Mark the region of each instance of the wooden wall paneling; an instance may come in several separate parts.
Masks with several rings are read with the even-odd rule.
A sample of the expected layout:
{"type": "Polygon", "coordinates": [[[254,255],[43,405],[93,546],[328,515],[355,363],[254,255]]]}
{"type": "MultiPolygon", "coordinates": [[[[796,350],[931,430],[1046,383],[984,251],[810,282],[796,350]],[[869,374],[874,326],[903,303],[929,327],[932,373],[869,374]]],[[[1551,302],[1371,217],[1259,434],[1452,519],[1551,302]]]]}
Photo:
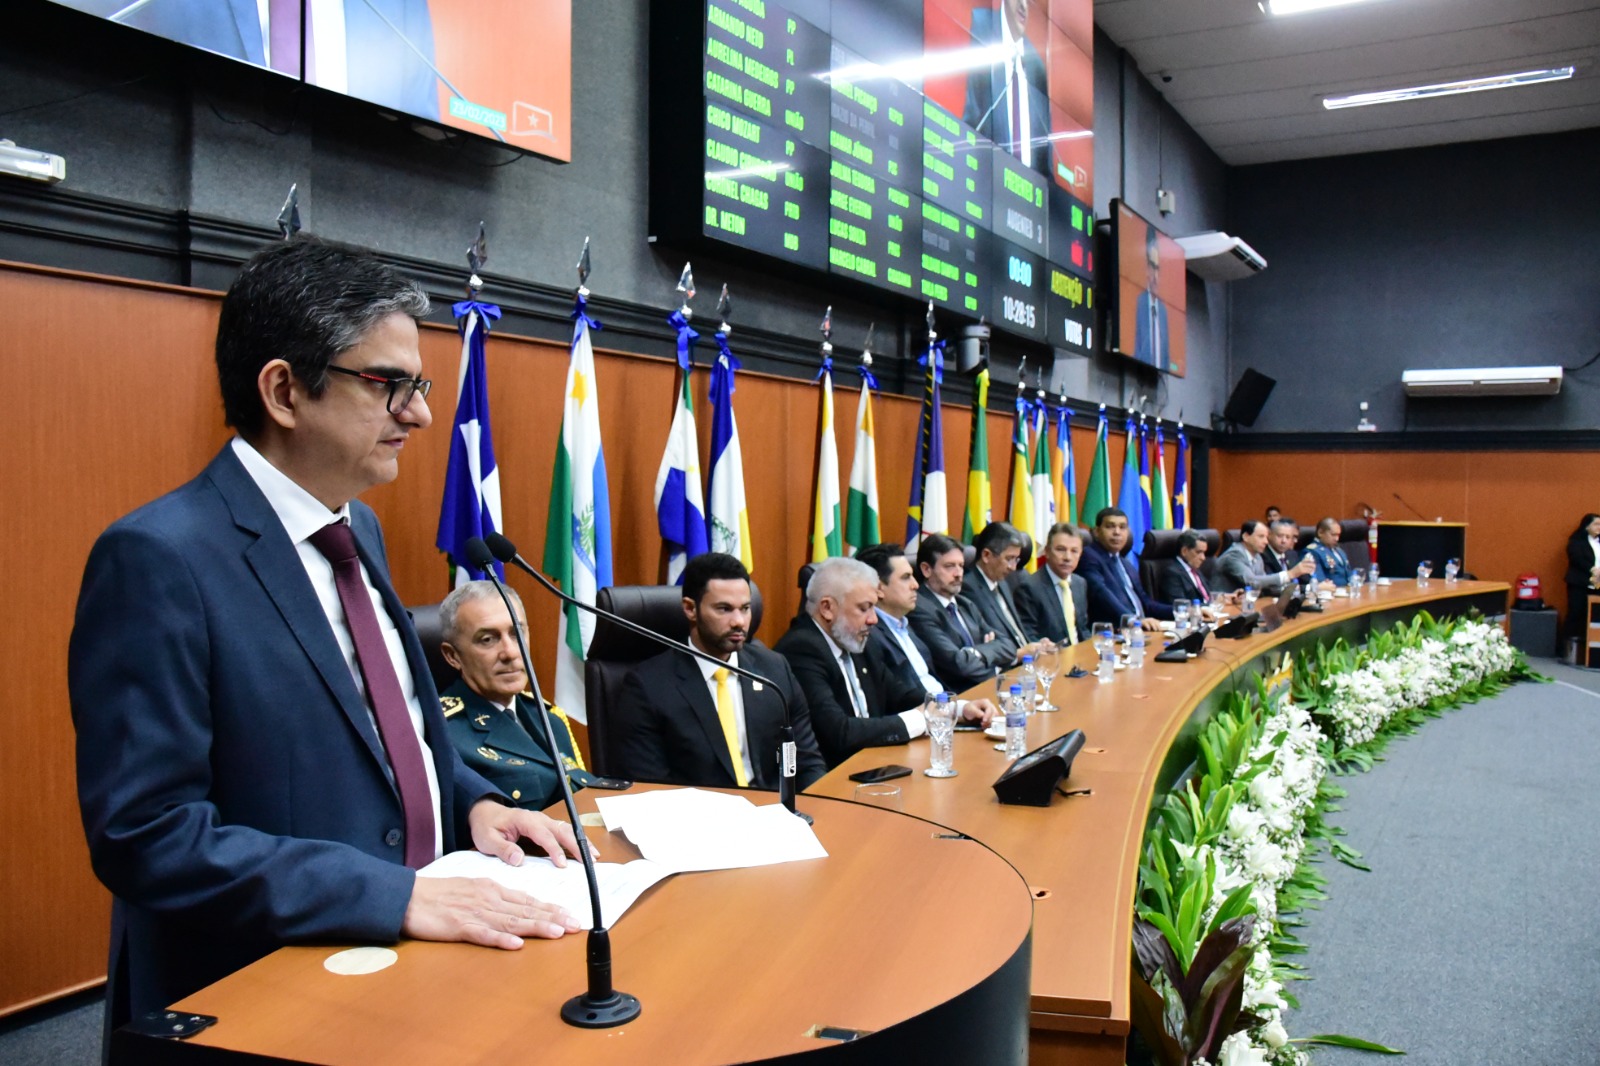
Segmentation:
{"type": "Polygon", "coordinates": [[[210,347],[217,305],[191,293],[28,271],[6,270],[0,274],[0,315],[9,339],[0,358],[0,387],[11,400],[11,414],[0,422],[0,498],[0,565],[13,591],[4,626],[6,648],[17,667],[0,725],[0,911],[0,1015],[104,978],[110,900],[91,873],[75,798],[74,735],[66,701],[66,650],[83,567],[95,536],[115,518],[181,483],[208,460],[223,439],[210,347]]]}

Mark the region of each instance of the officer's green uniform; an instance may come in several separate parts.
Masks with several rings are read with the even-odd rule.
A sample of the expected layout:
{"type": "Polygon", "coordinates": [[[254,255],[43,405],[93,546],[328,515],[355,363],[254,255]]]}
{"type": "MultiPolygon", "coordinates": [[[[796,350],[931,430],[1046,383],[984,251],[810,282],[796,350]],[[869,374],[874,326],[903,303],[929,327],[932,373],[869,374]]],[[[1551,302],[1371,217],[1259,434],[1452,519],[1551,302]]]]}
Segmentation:
{"type": "MultiPolygon", "coordinates": [[[[514,714],[474,693],[460,678],[440,696],[448,732],[465,763],[492,782],[521,807],[538,810],[561,800],[555,761],[550,757],[544,732],[532,715],[534,702],[529,695],[518,695],[514,714]]],[[[565,714],[553,706],[548,713],[573,789],[582,788],[594,776],[586,772],[565,714]]]]}

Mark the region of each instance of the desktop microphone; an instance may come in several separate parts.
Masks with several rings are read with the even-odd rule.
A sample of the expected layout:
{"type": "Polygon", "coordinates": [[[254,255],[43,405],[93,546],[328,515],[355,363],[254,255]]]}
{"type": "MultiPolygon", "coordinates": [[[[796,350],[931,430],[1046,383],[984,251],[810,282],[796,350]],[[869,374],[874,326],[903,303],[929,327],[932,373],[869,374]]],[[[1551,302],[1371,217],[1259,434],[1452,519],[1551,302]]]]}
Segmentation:
{"type": "Polygon", "coordinates": [[[520,626],[515,623],[517,615],[504,584],[495,572],[493,555],[481,538],[473,537],[466,543],[466,551],[470,565],[486,573],[495,586],[505,604],[522,660],[537,707],[536,717],[542,722],[546,741],[557,767],[565,807],[577,844],[586,877],[592,913],[592,922],[587,945],[588,991],[567,1000],[561,1007],[561,1018],[569,1024],[586,1028],[604,1028],[624,1024],[638,1017],[642,1009],[638,998],[613,988],[609,930],[603,925],[600,896],[594,860],[578,813],[561,754],[520,626]]]}
{"type": "Polygon", "coordinates": [[[495,559],[517,566],[532,577],[545,589],[562,601],[599,618],[603,618],[631,632],[767,687],[777,694],[783,713],[778,752],[780,801],[787,810],[810,823],[813,818],[796,810],[795,799],[797,763],[797,751],[787,698],[781,686],[763,675],[719,659],[687,643],[675,640],[615,614],[568,595],[522,557],[509,539],[497,532],[491,532],[484,538],[495,559]]]}

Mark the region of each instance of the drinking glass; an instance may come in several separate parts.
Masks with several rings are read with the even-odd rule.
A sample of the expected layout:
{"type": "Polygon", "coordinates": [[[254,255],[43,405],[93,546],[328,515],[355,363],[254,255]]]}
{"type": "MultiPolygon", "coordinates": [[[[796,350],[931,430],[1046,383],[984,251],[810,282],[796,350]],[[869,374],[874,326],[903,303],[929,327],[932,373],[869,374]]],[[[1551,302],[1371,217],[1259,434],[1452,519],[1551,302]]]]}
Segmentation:
{"type": "Polygon", "coordinates": [[[876,806],[895,811],[903,811],[904,807],[902,791],[899,785],[889,783],[858,784],[854,792],[855,802],[876,806]]]}
{"type": "Polygon", "coordinates": [[[1241,605],[1242,612],[1248,612],[1254,610],[1259,594],[1257,589],[1253,586],[1247,586],[1242,590],[1241,605]]]}
{"type": "Polygon", "coordinates": [[[928,697],[923,706],[930,740],[930,766],[923,771],[926,776],[937,778],[946,778],[956,776],[957,772],[953,767],[953,738],[956,716],[956,704],[952,695],[946,692],[928,697]]]}
{"type": "Polygon", "coordinates": [[[1042,713],[1054,712],[1060,709],[1050,701],[1050,692],[1052,683],[1060,669],[1060,651],[1056,645],[1048,641],[1042,641],[1034,652],[1034,665],[1039,685],[1039,701],[1036,710],[1042,713]]]}

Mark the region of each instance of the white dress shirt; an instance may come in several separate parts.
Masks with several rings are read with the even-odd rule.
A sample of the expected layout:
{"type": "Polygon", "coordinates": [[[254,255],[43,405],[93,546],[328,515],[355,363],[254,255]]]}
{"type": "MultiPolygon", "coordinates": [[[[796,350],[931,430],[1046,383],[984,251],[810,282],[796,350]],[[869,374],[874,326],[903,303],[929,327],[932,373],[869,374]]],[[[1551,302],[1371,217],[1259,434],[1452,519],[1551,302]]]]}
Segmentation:
{"type": "MultiPolygon", "coordinates": [[[[247,442],[237,437],[231,442],[235,454],[269,503],[295,547],[314,592],[333,632],[353,681],[365,704],[366,691],[330,562],[309,540],[310,536],[335,521],[349,522],[349,504],[334,513],[272,464],[247,442]]],[[[424,731],[423,717],[413,675],[400,633],[362,563],[361,576],[377,617],[422,753],[434,814],[434,857],[442,853],[443,829],[440,817],[440,795],[436,767],[424,731]]],[[[381,736],[371,706],[365,706],[375,735],[381,736]]]]}

